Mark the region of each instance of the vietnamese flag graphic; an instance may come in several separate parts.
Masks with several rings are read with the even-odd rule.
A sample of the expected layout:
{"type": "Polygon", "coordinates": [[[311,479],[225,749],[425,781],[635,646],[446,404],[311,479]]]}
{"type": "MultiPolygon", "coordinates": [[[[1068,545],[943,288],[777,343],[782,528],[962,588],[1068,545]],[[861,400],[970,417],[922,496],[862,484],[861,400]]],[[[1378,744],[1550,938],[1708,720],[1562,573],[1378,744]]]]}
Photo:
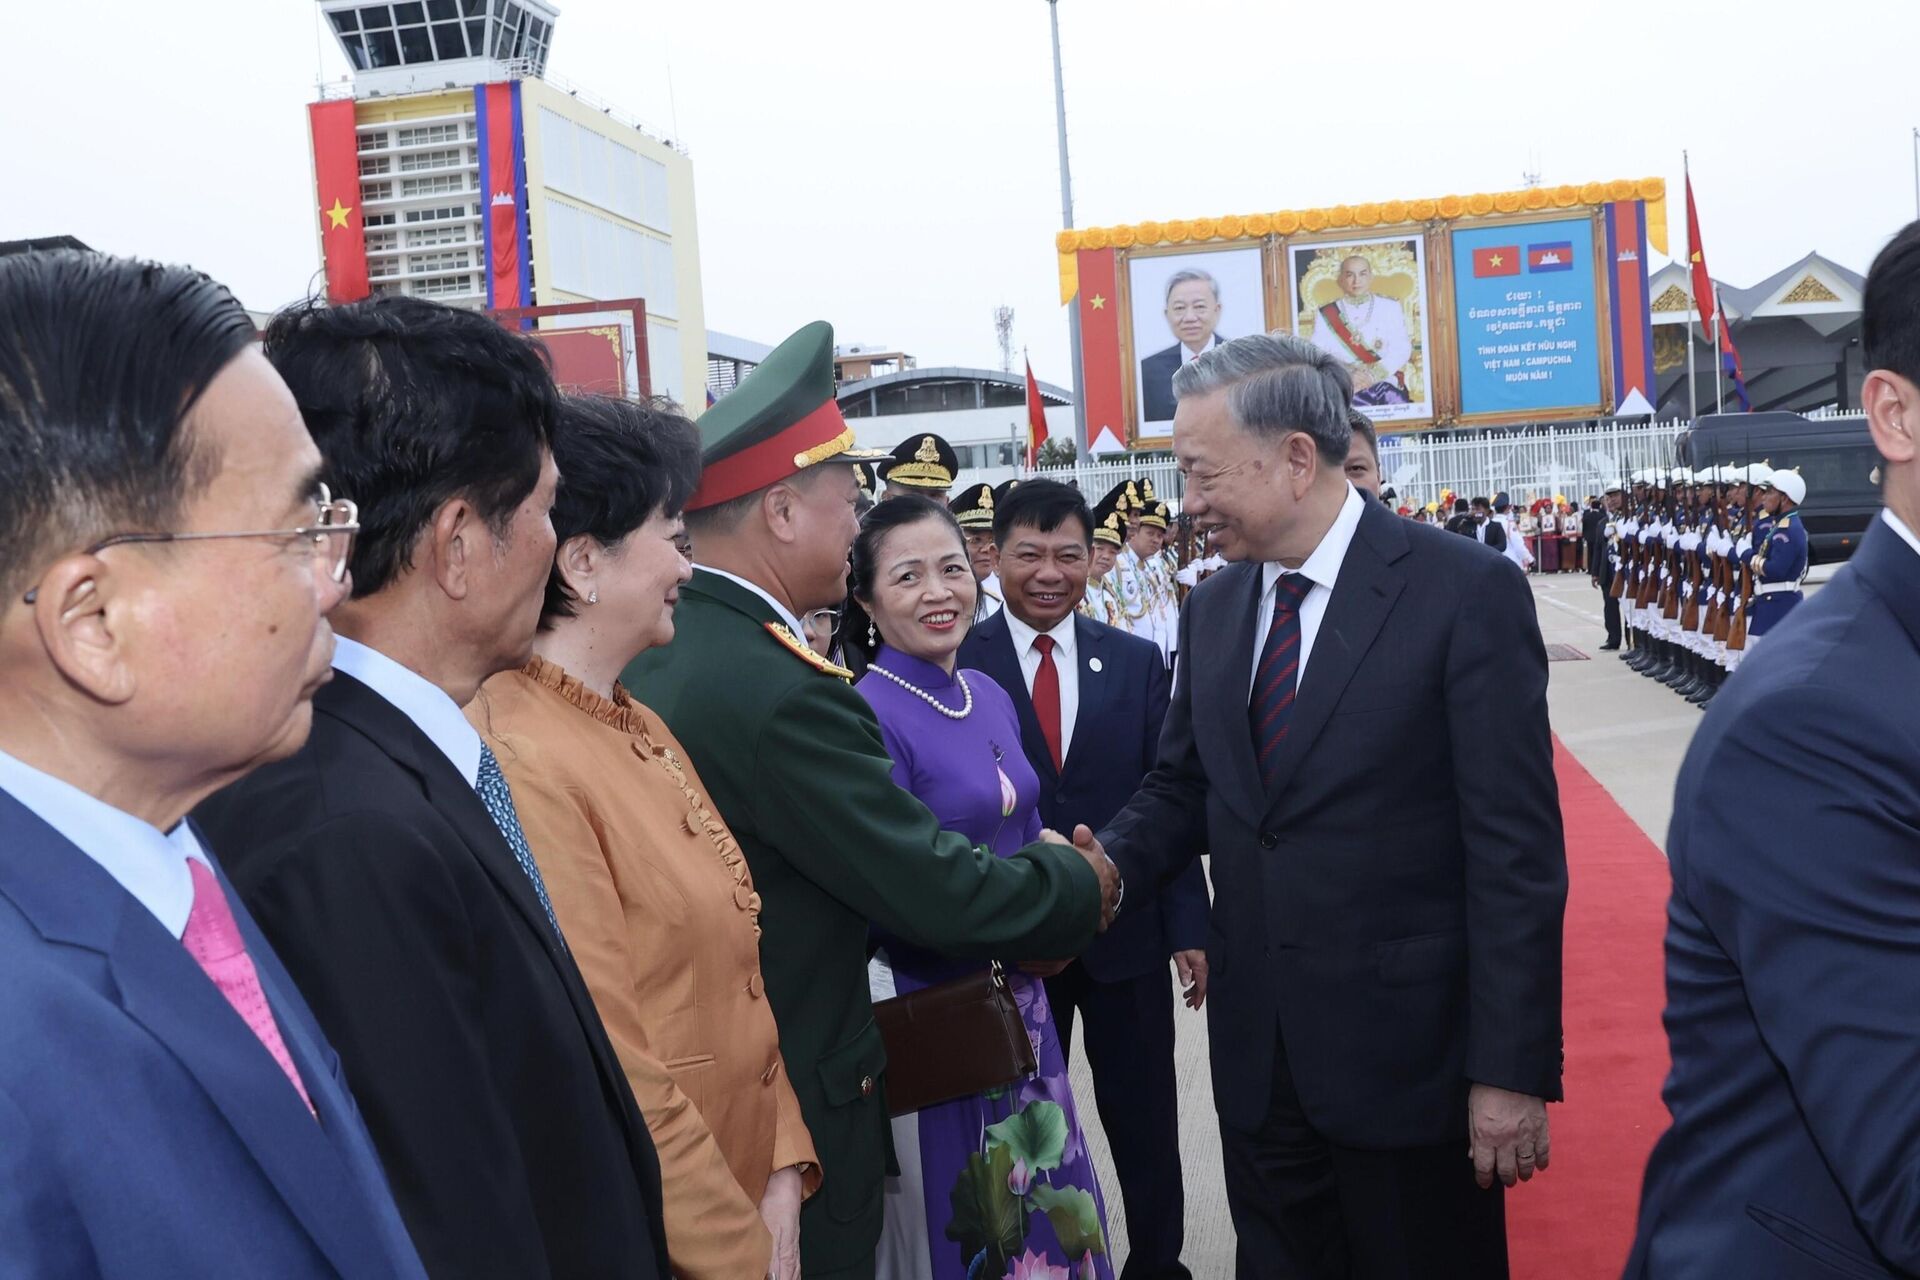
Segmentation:
{"type": "Polygon", "coordinates": [[[1718,310],[1711,276],[1704,255],[1699,223],[1689,174],[1685,179],[1690,267],[1692,288],[1703,334],[1708,340],[1712,339],[1712,319],[1718,310]]]}
{"type": "Polygon", "coordinates": [[[1026,363],[1026,403],[1030,433],[1029,447],[1027,453],[1027,466],[1029,470],[1037,468],[1039,449],[1049,436],[1042,398],[1029,359],[1026,363]]]}
{"type": "Polygon", "coordinates": [[[1520,246],[1510,245],[1473,249],[1472,265],[1473,277],[1478,278],[1513,276],[1521,273],[1521,257],[1520,246]]]}
{"type": "Polygon", "coordinates": [[[1572,270],[1573,254],[1571,242],[1564,241],[1551,243],[1527,245],[1527,271],[1533,273],[1572,270]]]}
{"type": "Polygon", "coordinates": [[[368,298],[370,289],[359,176],[354,101],[336,100],[308,104],[328,301],[337,305],[368,298]]]}
{"type": "Polygon", "coordinates": [[[1131,442],[1137,434],[1126,419],[1120,337],[1115,250],[1078,250],[1077,267],[1080,289],[1075,304],[1079,308],[1082,330],[1082,372],[1085,395],[1087,434],[1090,441],[1105,430],[1131,442]]]}

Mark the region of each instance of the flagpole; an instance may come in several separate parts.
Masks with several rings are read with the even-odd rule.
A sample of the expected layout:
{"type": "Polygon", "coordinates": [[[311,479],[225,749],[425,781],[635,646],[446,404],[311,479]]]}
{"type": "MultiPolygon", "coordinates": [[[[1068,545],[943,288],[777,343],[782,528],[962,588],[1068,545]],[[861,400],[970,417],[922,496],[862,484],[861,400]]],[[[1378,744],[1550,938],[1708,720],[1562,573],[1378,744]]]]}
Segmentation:
{"type": "Polygon", "coordinates": [[[1913,127],[1913,138],[1915,181],[1916,216],[1920,218],[1920,127],[1913,127]]]}
{"type": "Polygon", "coordinates": [[[1716,414],[1723,412],[1723,393],[1722,374],[1724,361],[1722,356],[1723,348],[1721,328],[1725,321],[1719,286],[1715,283],[1713,296],[1715,311],[1713,323],[1714,363],[1716,391],[1715,396],[1716,414]]]}
{"type": "Polygon", "coordinates": [[[1691,273],[1695,247],[1692,240],[1692,195],[1690,185],[1690,171],[1687,152],[1683,149],[1683,177],[1688,204],[1688,211],[1684,265],[1689,277],[1685,289],[1688,301],[1687,335],[1687,375],[1689,394],[1689,420],[1698,420],[1697,389],[1694,366],[1695,340],[1691,331],[1696,312],[1691,273]]]}
{"type": "MultiPolygon", "coordinates": [[[[1048,0],[1051,28],[1063,229],[1073,229],[1074,223],[1058,13],[1058,0],[1048,0]]],[[[1070,353],[1074,406],[1076,461],[1086,456],[1089,442],[1086,419],[1081,326],[1077,301],[1069,305],[1070,353]]]]}

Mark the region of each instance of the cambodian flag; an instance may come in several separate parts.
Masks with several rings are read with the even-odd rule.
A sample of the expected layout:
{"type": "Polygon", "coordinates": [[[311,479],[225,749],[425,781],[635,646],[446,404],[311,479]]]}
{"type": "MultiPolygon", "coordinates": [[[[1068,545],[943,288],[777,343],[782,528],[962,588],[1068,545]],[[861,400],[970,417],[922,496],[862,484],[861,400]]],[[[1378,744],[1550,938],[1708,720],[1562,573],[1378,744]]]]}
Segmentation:
{"type": "Polygon", "coordinates": [[[1529,273],[1535,273],[1572,270],[1573,261],[1572,244],[1568,241],[1533,244],[1527,247],[1527,266],[1529,273]]]}

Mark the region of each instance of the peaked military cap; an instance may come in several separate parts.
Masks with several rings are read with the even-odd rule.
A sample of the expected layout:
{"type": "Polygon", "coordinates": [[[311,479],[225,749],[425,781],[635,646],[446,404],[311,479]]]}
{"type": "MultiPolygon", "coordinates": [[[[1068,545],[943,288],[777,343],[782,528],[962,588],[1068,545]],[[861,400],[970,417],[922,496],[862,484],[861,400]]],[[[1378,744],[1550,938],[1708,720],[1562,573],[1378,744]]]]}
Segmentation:
{"type": "Polygon", "coordinates": [[[689,511],[711,507],[751,493],[822,463],[881,457],[881,452],[854,448],[855,435],[838,408],[833,371],[833,329],[825,321],[816,321],[803,327],[780,344],[727,395],[698,419],[704,466],[701,484],[688,504],[689,511]]]}
{"type": "Polygon", "coordinates": [[[946,490],[952,487],[959,469],[957,455],[951,445],[938,435],[921,433],[901,442],[878,465],[878,477],[885,483],[932,490],[946,490]]]}
{"type": "Polygon", "coordinates": [[[1151,478],[1142,478],[1137,485],[1130,482],[1127,491],[1134,519],[1139,523],[1165,530],[1169,525],[1169,509],[1166,503],[1156,498],[1151,478]]]}
{"type": "Polygon", "coordinates": [[[992,531],[995,515],[996,493],[992,486],[981,483],[969,487],[949,503],[949,507],[964,531],[992,531]]]}
{"type": "Polygon", "coordinates": [[[1019,478],[1014,478],[1005,481],[998,485],[993,487],[992,492],[996,501],[1003,503],[1009,494],[1023,482],[1019,478]]]}
{"type": "Polygon", "coordinates": [[[1116,547],[1123,545],[1125,540],[1126,524],[1120,505],[1123,498],[1124,484],[1107,493],[1093,509],[1093,538],[1116,547]]]}

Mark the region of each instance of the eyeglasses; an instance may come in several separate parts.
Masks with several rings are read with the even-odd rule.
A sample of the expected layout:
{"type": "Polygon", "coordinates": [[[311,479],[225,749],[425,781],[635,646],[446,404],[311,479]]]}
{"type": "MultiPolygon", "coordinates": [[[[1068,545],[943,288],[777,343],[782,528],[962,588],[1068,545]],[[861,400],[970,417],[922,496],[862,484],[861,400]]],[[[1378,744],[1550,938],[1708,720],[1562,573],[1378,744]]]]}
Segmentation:
{"type": "MultiPolygon", "coordinates": [[[[348,574],[352,547],[360,528],[357,505],[351,500],[333,498],[326,485],[321,484],[316,501],[318,519],[317,524],[289,529],[177,533],[170,532],[117,534],[84,548],[83,554],[92,555],[117,545],[267,538],[289,541],[303,540],[309,543],[313,556],[322,560],[329,578],[336,583],[344,582],[348,574]]],[[[25,603],[34,604],[39,590],[36,586],[23,597],[25,603]]]]}

